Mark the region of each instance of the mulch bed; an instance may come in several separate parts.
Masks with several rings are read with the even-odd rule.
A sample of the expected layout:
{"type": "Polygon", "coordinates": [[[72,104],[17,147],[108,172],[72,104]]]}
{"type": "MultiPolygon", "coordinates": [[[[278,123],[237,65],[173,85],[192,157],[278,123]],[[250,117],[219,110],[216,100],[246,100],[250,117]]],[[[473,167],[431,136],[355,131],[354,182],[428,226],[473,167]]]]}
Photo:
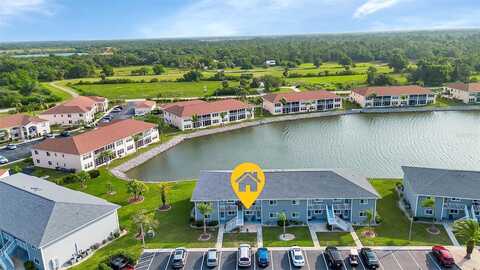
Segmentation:
{"type": "Polygon", "coordinates": [[[128,204],[138,204],[143,202],[144,201],[144,197],[143,196],[139,196],[139,197],[135,199],[136,198],[131,197],[133,198],[129,198],[128,202],[130,203],[128,204]]]}

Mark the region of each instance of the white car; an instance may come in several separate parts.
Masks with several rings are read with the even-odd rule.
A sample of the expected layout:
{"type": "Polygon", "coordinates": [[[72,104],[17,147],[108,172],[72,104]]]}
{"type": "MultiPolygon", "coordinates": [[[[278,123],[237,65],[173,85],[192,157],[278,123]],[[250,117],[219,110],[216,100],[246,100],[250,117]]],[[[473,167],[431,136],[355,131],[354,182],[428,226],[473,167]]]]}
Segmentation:
{"type": "Polygon", "coordinates": [[[17,145],[13,144],[8,144],[6,148],[9,150],[13,150],[17,149],[17,145]]]}
{"type": "Polygon", "coordinates": [[[9,160],[3,156],[0,156],[0,164],[5,164],[9,162],[9,160]]]}
{"type": "Polygon", "coordinates": [[[247,244],[241,244],[238,249],[238,266],[241,267],[250,267],[252,263],[251,256],[251,246],[247,244]]]}
{"type": "Polygon", "coordinates": [[[300,247],[296,246],[294,246],[290,248],[289,252],[289,256],[291,260],[293,265],[296,267],[303,267],[305,264],[305,258],[303,252],[300,247]]]}
{"type": "Polygon", "coordinates": [[[218,266],[218,251],[215,249],[209,249],[206,256],[207,258],[206,260],[208,268],[209,267],[213,267],[211,268],[218,266]]]}

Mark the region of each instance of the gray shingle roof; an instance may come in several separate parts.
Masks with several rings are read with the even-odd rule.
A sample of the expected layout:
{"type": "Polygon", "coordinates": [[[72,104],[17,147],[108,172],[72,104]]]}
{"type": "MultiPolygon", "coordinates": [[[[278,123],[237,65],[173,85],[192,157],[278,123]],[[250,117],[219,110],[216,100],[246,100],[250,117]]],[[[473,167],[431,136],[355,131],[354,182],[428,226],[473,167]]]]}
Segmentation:
{"type": "Polygon", "coordinates": [[[4,178],[0,179],[0,229],[12,235],[37,247],[41,247],[64,236],[85,225],[116,210],[120,207],[104,200],[87,194],[62,187],[43,179],[20,173],[4,178]]]}
{"type": "Polygon", "coordinates": [[[404,181],[408,181],[414,192],[418,194],[437,196],[460,198],[473,199],[480,199],[480,171],[453,170],[432,168],[414,167],[403,166],[402,169],[404,173],[404,181]]]}
{"type": "MultiPolygon", "coordinates": [[[[263,200],[276,199],[296,199],[361,198],[380,198],[377,192],[365,177],[358,175],[346,170],[303,170],[264,170],[266,181],[265,186],[259,198],[263,200]]],[[[233,200],[237,198],[231,187],[230,180],[230,175],[231,171],[202,171],[192,196],[192,201],[202,201],[233,200]]]]}

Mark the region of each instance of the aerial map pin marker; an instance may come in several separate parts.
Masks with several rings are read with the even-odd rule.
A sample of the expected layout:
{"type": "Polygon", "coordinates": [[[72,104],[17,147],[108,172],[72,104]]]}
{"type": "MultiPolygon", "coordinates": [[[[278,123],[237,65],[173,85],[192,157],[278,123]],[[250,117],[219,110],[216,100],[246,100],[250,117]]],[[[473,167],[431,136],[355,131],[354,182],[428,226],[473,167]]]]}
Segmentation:
{"type": "Polygon", "coordinates": [[[247,162],[239,165],[232,171],[230,178],[232,188],[235,193],[246,209],[249,209],[261,193],[265,185],[265,176],[261,168],[256,164],[247,162]]]}

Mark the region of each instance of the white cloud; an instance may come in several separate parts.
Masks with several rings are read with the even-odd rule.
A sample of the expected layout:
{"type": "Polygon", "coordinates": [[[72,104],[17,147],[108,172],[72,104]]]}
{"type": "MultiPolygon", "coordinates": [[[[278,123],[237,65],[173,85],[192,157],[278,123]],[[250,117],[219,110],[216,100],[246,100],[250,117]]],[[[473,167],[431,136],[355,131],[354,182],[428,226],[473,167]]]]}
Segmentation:
{"type": "Polygon", "coordinates": [[[34,13],[39,13],[45,15],[51,15],[52,11],[50,8],[50,3],[48,3],[48,0],[0,0],[0,25],[7,23],[9,19],[27,14],[34,13]]]}
{"type": "Polygon", "coordinates": [[[388,8],[400,2],[402,0],[367,0],[364,4],[357,8],[354,14],[354,18],[361,18],[376,12],[380,10],[388,8]]]}

